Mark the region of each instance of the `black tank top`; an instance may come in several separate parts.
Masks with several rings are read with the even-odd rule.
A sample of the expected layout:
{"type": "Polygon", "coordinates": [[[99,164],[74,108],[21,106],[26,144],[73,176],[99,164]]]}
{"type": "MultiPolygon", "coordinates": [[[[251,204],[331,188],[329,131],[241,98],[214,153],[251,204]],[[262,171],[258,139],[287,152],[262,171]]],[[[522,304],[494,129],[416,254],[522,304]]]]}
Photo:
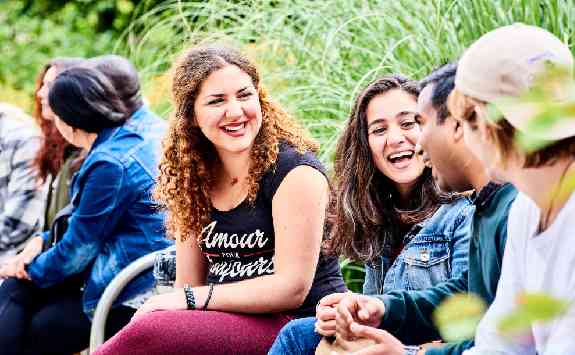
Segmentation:
{"type": "MultiPolygon", "coordinates": [[[[210,223],[202,229],[202,250],[209,263],[208,282],[217,284],[235,282],[274,273],[274,263],[273,259],[275,242],[272,214],[272,199],[281,183],[287,174],[296,167],[302,165],[308,165],[325,174],[323,166],[311,152],[301,154],[288,144],[281,143],[275,166],[263,175],[255,202],[251,204],[245,200],[232,210],[226,211],[213,210],[210,223]]],[[[321,255],[310,292],[300,308],[289,313],[297,317],[304,316],[310,316],[315,314],[315,304],[325,295],[336,292],[344,292],[345,288],[339,267],[337,258],[321,255]]],[[[299,196],[294,196],[294,198],[306,198],[299,196]]]]}

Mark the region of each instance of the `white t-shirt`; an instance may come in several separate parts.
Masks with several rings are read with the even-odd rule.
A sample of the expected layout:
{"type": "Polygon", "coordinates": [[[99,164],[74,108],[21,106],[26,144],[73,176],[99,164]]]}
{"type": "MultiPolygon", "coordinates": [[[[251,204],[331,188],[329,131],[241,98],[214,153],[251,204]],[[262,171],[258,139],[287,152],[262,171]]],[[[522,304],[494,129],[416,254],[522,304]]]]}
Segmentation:
{"type": "Polygon", "coordinates": [[[488,354],[549,355],[562,355],[575,354],[575,192],[572,194],[551,225],[542,234],[536,234],[541,213],[538,207],[527,195],[519,193],[510,210],[508,224],[508,236],[503,261],[502,271],[495,299],[476,330],[475,347],[465,352],[464,355],[488,354]],[[558,298],[574,302],[568,314],[545,324],[533,323],[527,336],[515,337],[504,337],[497,332],[497,322],[515,308],[517,294],[543,292],[558,298]]]}

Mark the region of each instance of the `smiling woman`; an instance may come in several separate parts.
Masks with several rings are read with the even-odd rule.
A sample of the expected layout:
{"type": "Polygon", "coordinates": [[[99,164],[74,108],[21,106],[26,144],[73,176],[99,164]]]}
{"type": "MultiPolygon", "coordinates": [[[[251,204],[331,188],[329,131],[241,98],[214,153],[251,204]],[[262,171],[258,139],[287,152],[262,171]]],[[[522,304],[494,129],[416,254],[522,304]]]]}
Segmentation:
{"type": "Polygon", "coordinates": [[[329,188],[324,169],[314,154],[317,147],[282,109],[270,100],[262,86],[256,67],[237,51],[222,47],[198,47],[186,52],[175,65],[173,88],[175,110],[165,148],[156,196],[168,211],[167,228],[176,240],[176,288],[174,292],[153,297],[139,310],[134,321],[98,350],[98,354],[262,354],[267,352],[280,328],[291,319],[312,314],[319,299],[328,294],[345,290],[337,258],[324,256],[320,253],[329,188]]]}
{"type": "MultiPolygon", "coordinates": [[[[366,263],[366,276],[363,290],[364,294],[380,294],[395,290],[420,290],[461,275],[467,266],[468,234],[471,213],[470,202],[464,198],[443,200],[436,190],[431,173],[415,150],[421,132],[416,120],[416,102],[419,92],[415,82],[398,75],[390,75],[375,80],[359,94],[338,143],[336,152],[335,175],[336,199],[332,234],[329,243],[333,252],[366,263]],[[442,206],[441,202],[450,202],[442,206]]],[[[335,335],[335,307],[346,294],[334,294],[321,300],[315,317],[295,320],[284,326],[268,355],[291,354],[313,354],[322,337],[335,335]]]]}

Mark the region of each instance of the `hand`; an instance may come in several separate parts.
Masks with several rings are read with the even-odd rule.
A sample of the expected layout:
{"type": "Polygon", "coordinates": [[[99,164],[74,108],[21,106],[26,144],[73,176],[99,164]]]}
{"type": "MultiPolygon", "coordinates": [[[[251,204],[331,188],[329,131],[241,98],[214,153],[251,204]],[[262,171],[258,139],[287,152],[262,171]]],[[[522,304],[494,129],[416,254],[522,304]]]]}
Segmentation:
{"type": "Polygon", "coordinates": [[[335,293],[326,296],[321,299],[318,304],[316,308],[316,316],[315,331],[321,335],[326,336],[331,336],[335,335],[336,327],[336,307],[340,300],[349,293],[335,293]]]}
{"type": "Polygon", "coordinates": [[[351,332],[355,337],[359,338],[372,340],[376,343],[353,353],[355,355],[403,355],[405,352],[404,345],[395,337],[386,331],[373,327],[357,324],[359,323],[352,323],[351,328],[351,332]]]}
{"type": "Polygon", "coordinates": [[[0,278],[17,277],[15,278],[31,280],[26,270],[26,265],[30,264],[33,259],[42,252],[43,240],[41,237],[33,237],[27,244],[25,248],[17,255],[6,261],[0,268],[0,278]]]}
{"type": "Polygon", "coordinates": [[[32,260],[42,252],[43,246],[44,241],[42,237],[37,236],[32,238],[27,244],[25,248],[21,251],[19,255],[22,261],[25,265],[30,264],[32,260]]]}
{"type": "Polygon", "coordinates": [[[342,298],[337,306],[336,317],[336,335],[346,341],[350,341],[356,338],[351,331],[350,327],[354,322],[373,327],[378,327],[385,312],[385,307],[382,301],[373,297],[357,294],[350,294],[342,298]]]}
{"type": "Polygon", "coordinates": [[[14,256],[9,259],[5,261],[1,266],[0,264],[0,278],[3,278],[16,277],[17,268],[18,260],[19,256],[14,256]]]}
{"type": "Polygon", "coordinates": [[[42,253],[43,245],[44,241],[43,238],[38,236],[39,237],[34,237],[28,242],[26,246],[17,257],[18,257],[16,268],[16,277],[22,279],[26,279],[31,280],[26,270],[26,265],[29,265],[35,257],[42,253]]]}
{"type": "Polygon", "coordinates": [[[146,301],[135,313],[132,318],[132,319],[150,312],[161,310],[183,310],[187,309],[187,306],[185,294],[183,288],[177,288],[171,292],[153,296],[146,301]]]}

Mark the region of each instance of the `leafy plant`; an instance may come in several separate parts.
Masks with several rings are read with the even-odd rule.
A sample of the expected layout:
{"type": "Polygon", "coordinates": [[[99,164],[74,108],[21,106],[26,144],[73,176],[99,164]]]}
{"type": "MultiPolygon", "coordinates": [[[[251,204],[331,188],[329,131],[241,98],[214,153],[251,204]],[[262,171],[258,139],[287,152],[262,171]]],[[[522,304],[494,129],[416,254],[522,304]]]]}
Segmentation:
{"type": "Polygon", "coordinates": [[[450,297],[439,305],[433,313],[434,322],[437,326],[443,339],[449,342],[455,342],[474,338],[476,328],[484,314],[486,309],[486,304],[481,298],[473,294],[457,294],[450,297]]]}
{"type": "MultiPolygon", "coordinates": [[[[334,0],[322,1],[302,0],[280,1],[261,0],[192,2],[172,0],[163,2],[150,10],[135,9],[141,15],[134,20],[114,49],[134,59],[147,81],[146,92],[155,94],[155,103],[161,106],[163,113],[169,111],[168,94],[158,95],[154,80],[168,69],[177,54],[193,44],[218,41],[230,42],[243,49],[258,62],[264,82],[274,97],[308,128],[321,144],[320,158],[329,168],[332,164],[336,142],[357,93],[372,80],[384,74],[401,73],[419,80],[437,66],[449,61],[455,61],[466,47],[486,32],[500,26],[520,22],[545,27],[568,43],[572,43],[575,32],[575,8],[570,0],[438,0],[422,1],[400,0],[334,0]]],[[[343,261],[342,265],[344,276],[350,289],[359,289],[357,265],[343,261]]]]}

